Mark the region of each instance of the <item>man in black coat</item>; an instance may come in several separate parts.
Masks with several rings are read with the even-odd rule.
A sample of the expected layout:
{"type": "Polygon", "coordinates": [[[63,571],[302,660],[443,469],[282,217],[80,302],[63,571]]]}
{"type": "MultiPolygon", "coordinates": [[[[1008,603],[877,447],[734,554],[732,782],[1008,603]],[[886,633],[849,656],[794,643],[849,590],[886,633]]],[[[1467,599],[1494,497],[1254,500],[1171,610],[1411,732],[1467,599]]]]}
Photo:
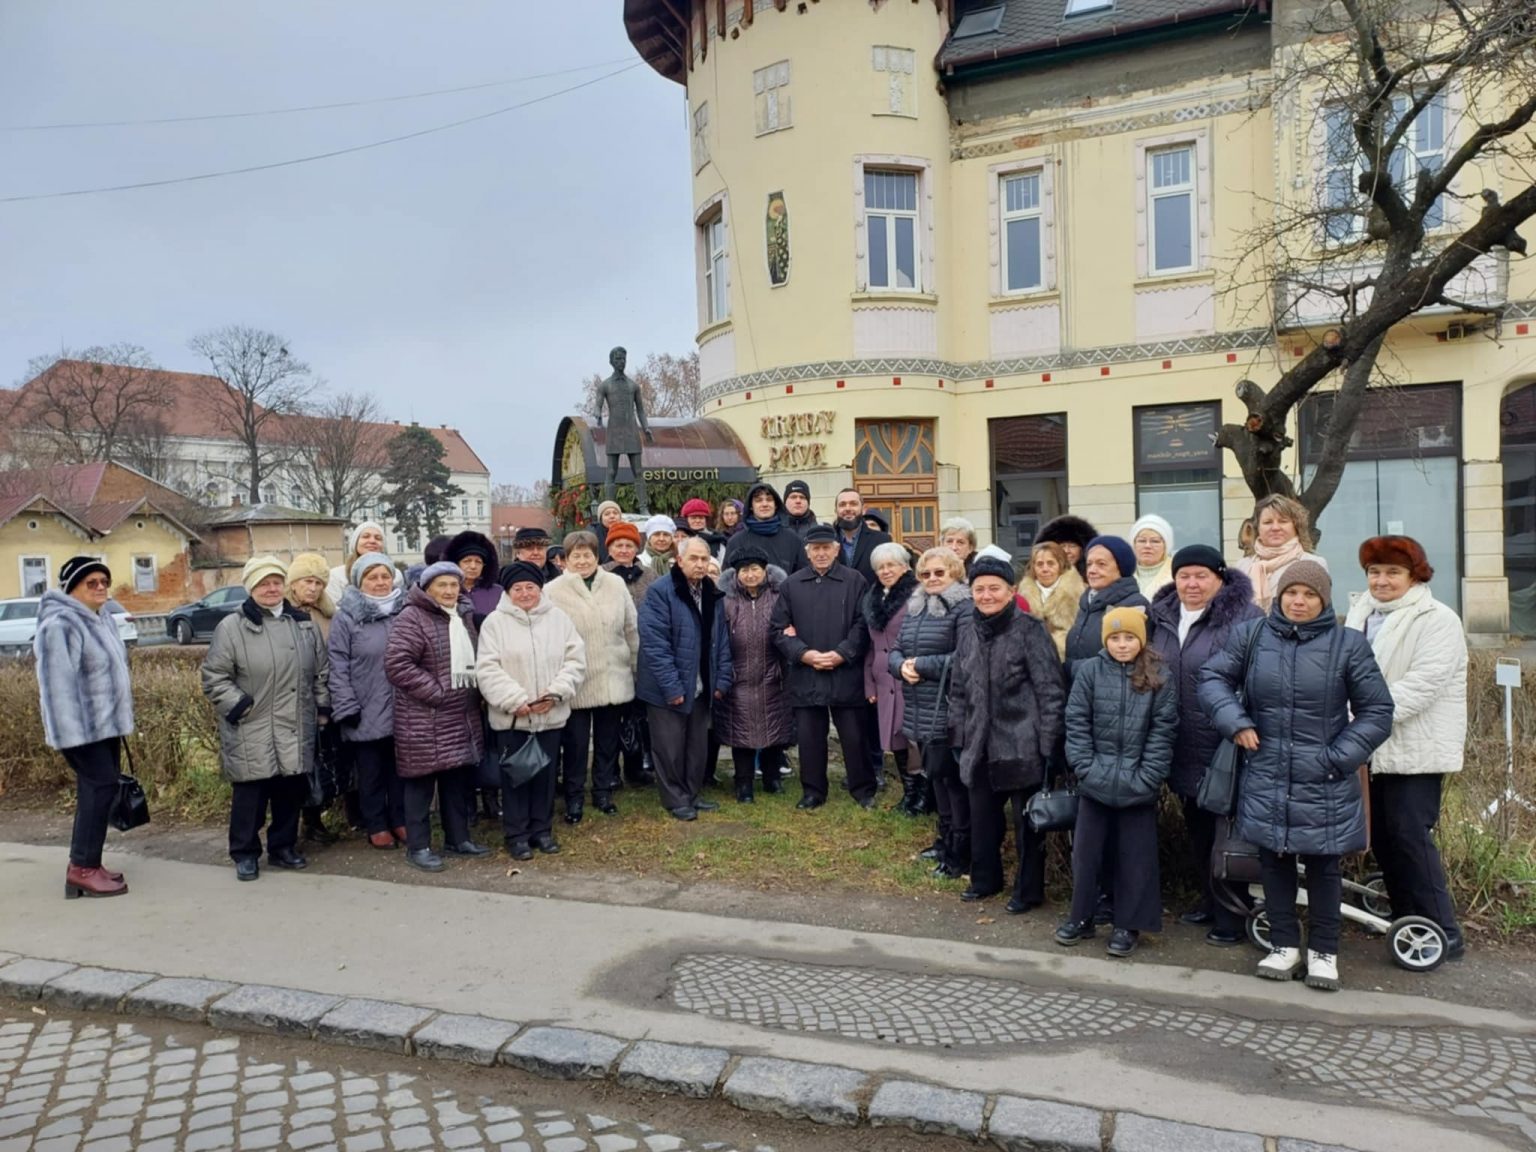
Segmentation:
{"type": "Polygon", "coordinates": [[[784,492],[784,520],[791,529],[803,537],[806,530],[820,523],[810,506],[810,490],[806,481],[796,480],[786,485],[784,492]]]}
{"type": "Polygon", "coordinates": [[[838,564],[839,543],[831,526],[819,525],[807,530],[805,548],[809,564],[785,580],[770,623],[777,648],[786,661],[785,691],[795,714],[803,793],[797,807],[810,810],[824,805],[828,794],[828,717],[835,724],[841,741],[850,794],[865,808],[873,807],[876,785],[867,754],[864,726],[865,699],[863,661],[870,640],[860,607],[868,585],[856,570],[838,564]]]}
{"type": "Polygon", "coordinates": [[[836,517],[835,528],[840,549],[839,558],[841,563],[858,571],[868,585],[873,585],[876,580],[870,559],[873,550],[880,544],[890,542],[892,538],[888,533],[866,526],[863,497],[857,489],[848,488],[839,492],[836,498],[836,517]]]}

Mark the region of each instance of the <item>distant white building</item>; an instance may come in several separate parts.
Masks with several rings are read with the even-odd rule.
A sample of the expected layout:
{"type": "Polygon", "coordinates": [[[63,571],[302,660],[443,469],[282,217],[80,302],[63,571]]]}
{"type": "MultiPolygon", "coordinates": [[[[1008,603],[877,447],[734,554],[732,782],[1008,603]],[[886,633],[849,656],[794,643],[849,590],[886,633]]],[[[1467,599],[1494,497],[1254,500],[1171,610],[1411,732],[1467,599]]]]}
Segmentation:
{"type": "MultiPolygon", "coordinates": [[[[159,374],[174,398],[164,413],[168,426],[163,448],[164,461],[157,479],[216,509],[247,504],[248,474],[244,446],[225,432],[216,416],[218,396],[229,387],[215,376],[161,370],[159,374]]],[[[444,448],[452,484],[463,491],[453,499],[442,526],[447,535],[470,529],[489,535],[492,527],[491,480],[489,471],[459,430],[443,425],[426,429],[444,448]]],[[[0,423],[6,435],[0,441],[0,461],[13,468],[30,462],[24,449],[28,439],[52,435],[29,399],[38,392],[39,376],[16,390],[0,390],[0,423]]],[[[290,467],[280,466],[263,481],[262,503],[329,513],[330,509],[315,508],[290,467]]],[[[393,556],[406,557],[419,552],[426,541],[405,539],[383,513],[383,498],[350,511],[349,524],[375,519],[387,529],[386,547],[393,556]]],[[[377,425],[383,441],[405,430],[407,425],[396,422],[377,425]]],[[[296,417],[274,425],[279,436],[306,418],[296,417]]]]}

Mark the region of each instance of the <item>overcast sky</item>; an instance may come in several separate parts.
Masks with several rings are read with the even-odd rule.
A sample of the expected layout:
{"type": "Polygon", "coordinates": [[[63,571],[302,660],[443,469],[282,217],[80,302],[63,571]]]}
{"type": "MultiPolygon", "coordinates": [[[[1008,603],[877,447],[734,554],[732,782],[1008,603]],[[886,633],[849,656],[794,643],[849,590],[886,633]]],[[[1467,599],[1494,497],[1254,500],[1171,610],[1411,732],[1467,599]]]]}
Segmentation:
{"type": "MultiPolygon", "coordinates": [[[[352,155],[229,178],[95,195],[0,203],[0,386],[19,383],[28,359],[61,347],[125,341],[144,345],[165,368],[207,370],[185,346],[195,332],[236,321],[276,331],[337,390],[372,390],[393,418],[459,426],[501,483],[547,478],[556,422],[573,408],[582,377],[606,367],[609,346],[626,343],[634,363],[650,351],[687,352],[695,325],[684,90],[642,65],[608,80],[478,123],[352,155]]],[[[264,0],[259,5],[222,0],[0,0],[0,199],[192,175],[294,158],[420,130],[567,88],[638,60],[624,35],[620,0],[264,0]],[[202,115],[366,99],[495,81],[618,61],[610,66],[471,92],[345,109],[193,123],[10,132],[4,126],[202,115]]]]}

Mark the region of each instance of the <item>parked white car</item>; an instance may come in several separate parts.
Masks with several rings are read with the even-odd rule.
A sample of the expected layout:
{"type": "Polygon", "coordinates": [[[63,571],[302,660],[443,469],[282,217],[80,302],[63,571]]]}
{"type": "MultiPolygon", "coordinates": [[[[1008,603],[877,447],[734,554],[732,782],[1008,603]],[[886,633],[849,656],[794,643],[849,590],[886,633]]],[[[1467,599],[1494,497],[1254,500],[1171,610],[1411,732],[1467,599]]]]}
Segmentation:
{"type": "MultiPolygon", "coordinates": [[[[15,657],[31,654],[32,650],[40,598],[28,597],[0,601],[0,655],[15,657]]],[[[138,643],[138,628],[133,616],[117,601],[108,599],[107,609],[118,625],[119,634],[126,646],[132,647],[138,643]]]]}

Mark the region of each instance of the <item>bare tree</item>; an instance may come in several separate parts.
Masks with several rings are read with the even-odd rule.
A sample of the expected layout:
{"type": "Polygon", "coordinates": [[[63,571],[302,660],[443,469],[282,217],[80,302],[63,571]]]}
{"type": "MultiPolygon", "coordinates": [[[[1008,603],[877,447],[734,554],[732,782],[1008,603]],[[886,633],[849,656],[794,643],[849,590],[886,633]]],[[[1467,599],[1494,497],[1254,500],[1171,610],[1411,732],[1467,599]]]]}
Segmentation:
{"type": "Polygon", "coordinates": [[[306,504],[318,511],[351,520],[357,510],[377,503],[384,489],[380,474],[388,459],[389,435],[381,424],[382,412],[376,398],[364,393],[341,393],[326,400],[315,413],[286,421],[294,453],[288,471],[306,504]]]}
{"type": "Polygon", "coordinates": [[[172,451],[172,435],[168,415],[163,411],[150,411],[137,414],[122,427],[118,442],[117,460],[163,484],[175,487],[175,457],[172,451]]]}
{"type": "Polygon", "coordinates": [[[549,488],[549,481],[541,478],[531,486],[513,483],[494,484],[492,488],[492,503],[498,505],[519,505],[544,507],[547,503],[549,488]]]}
{"type": "MultiPolygon", "coordinates": [[[[665,353],[648,355],[643,366],[627,373],[639,384],[647,417],[668,418],[693,418],[698,414],[701,404],[701,390],[698,353],[694,351],[680,357],[665,353]]],[[[605,377],[601,374],[594,374],[583,382],[582,411],[590,413],[595,407],[596,388],[605,377]]]]}
{"type": "Polygon", "coordinates": [[[306,364],[292,356],[285,340],[272,333],[242,325],[231,325],[195,336],[189,343],[190,349],[207,359],[213,372],[228,387],[212,391],[205,402],[219,430],[239,442],[244,450],[248,500],[252,505],[262,503],[262,483],[291,460],[294,446],[276,434],[288,417],[300,415],[319,386],[306,364]]]}
{"type": "Polygon", "coordinates": [[[1313,154],[1272,211],[1248,236],[1237,264],[1261,268],[1278,329],[1325,328],[1318,342],[1266,389],[1248,379],[1237,385],[1247,420],[1221,427],[1216,443],[1233,452],[1255,497],[1278,492],[1298,497],[1316,520],[1336,492],[1369,384],[1384,382],[1379,359],[1391,328],[1426,308],[1485,318],[1495,336],[1504,302],[1497,289],[1479,287],[1484,266],[1526,250],[1517,228],[1536,213],[1536,147],[1528,130],[1536,110],[1536,0],[1428,4],[1410,0],[1340,0],[1296,5],[1275,27],[1277,70],[1272,105],[1278,133],[1295,132],[1298,154],[1313,154]],[[1316,470],[1301,493],[1281,466],[1290,414],[1310,392],[1337,375],[1339,387],[1325,427],[1316,470]],[[1481,211],[1460,221],[1461,205],[1481,199],[1481,211]]]}
{"type": "Polygon", "coordinates": [[[134,344],[119,343],[77,349],[61,348],[59,353],[35,358],[28,365],[23,407],[17,415],[46,443],[55,463],[72,463],[124,460],[125,441],[133,428],[166,416],[174,399],[171,385],[146,350],[134,344]]]}

